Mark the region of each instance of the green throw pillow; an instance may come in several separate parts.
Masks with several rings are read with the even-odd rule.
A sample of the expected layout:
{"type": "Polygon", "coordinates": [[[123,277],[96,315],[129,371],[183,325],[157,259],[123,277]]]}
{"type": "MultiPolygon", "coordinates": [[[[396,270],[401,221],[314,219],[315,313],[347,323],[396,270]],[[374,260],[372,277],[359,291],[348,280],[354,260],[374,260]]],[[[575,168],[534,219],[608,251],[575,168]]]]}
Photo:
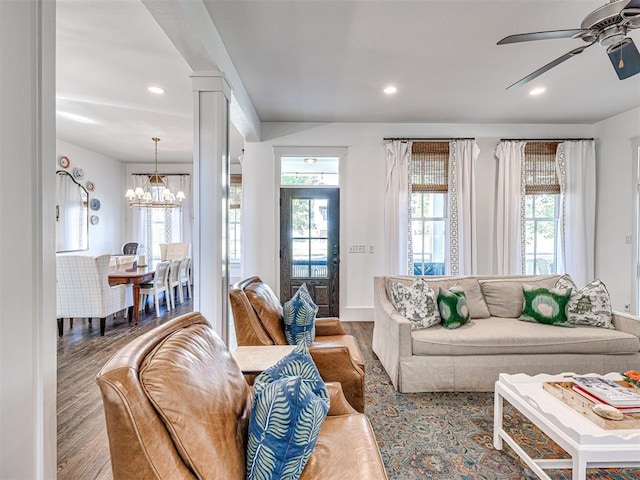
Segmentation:
{"type": "Polygon", "coordinates": [[[555,288],[571,288],[572,290],[570,299],[566,310],[568,322],[574,325],[580,325],[614,329],[612,322],[612,311],[610,297],[609,293],[604,283],[598,279],[595,279],[580,289],[578,289],[570,276],[566,274],[559,278],[555,285],[555,288]]]}
{"type": "Polygon", "coordinates": [[[523,311],[518,320],[520,320],[557,326],[570,327],[574,326],[567,321],[566,308],[571,296],[572,288],[562,289],[550,289],[523,284],[523,311]]]}
{"type": "Polygon", "coordinates": [[[452,287],[447,291],[440,286],[438,296],[438,307],[443,326],[448,329],[454,329],[459,327],[468,322],[470,317],[465,292],[456,287],[452,287]]]}

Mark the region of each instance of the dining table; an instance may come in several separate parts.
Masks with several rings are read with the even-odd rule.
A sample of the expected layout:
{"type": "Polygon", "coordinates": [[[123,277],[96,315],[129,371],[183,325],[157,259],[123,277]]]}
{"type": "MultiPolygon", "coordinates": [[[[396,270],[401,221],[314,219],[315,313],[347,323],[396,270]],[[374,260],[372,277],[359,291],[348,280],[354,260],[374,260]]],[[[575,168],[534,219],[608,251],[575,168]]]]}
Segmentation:
{"type": "Polygon", "coordinates": [[[141,283],[152,281],[154,277],[156,267],[155,262],[151,262],[144,266],[139,266],[136,264],[116,265],[109,268],[108,280],[110,284],[132,284],[133,290],[133,312],[134,324],[137,325],[139,317],[140,287],[141,283]]]}

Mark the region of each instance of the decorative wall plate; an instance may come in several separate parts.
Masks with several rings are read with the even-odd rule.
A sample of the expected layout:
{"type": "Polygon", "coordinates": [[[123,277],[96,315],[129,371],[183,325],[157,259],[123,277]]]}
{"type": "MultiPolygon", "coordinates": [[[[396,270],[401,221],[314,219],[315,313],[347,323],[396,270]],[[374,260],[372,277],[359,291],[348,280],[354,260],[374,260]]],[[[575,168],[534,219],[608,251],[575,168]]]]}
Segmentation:
{"type": "Polygon", "coordinates": [[[90,219],[90,223],[93,225],[97,225],[99,222],[99,217],[96,215],[91,215],[90,219]]]}
{"type": "Polygon", "coordinates": [[[93,198],[90,202],[90,206],[91,210],[96,211],[98,211],[99,210],[101,206],[100,202],[97,198],[93,198]]]}
{"type": "Polygon", "coordinates": [[[59,165],[63,168],[68,168],[70,164],[68,157],[64,156],[60,156],[59,159],[59,165]]]}
{"type": "Polygon", "coordinates": [[[73,175],[75,179],[79,180],[83,178],[84,176],[84,171],[80,168],[75,168],[73,171],[73,175]]]}
{"type": "Polygon", "coordinates": [[[91,181],[87,181],[86,184],[86,188],[89,192],[93,192],[95,189],[95,184],[91,181]]]}

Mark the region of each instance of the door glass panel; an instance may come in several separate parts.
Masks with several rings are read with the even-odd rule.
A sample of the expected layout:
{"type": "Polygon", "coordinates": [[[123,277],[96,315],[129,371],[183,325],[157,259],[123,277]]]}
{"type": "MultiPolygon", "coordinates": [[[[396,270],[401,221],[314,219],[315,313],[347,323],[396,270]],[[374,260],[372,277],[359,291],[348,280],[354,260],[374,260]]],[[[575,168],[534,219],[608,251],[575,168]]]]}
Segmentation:
{"type": "Polygon", "coordinates": [[[327,213],[328,203],[326,199],[292,199],[291,210],[292,226],[291,230],[292,234],[292,278],[327,278],[328,272],[327,266],[328,238],[327,213]]]}

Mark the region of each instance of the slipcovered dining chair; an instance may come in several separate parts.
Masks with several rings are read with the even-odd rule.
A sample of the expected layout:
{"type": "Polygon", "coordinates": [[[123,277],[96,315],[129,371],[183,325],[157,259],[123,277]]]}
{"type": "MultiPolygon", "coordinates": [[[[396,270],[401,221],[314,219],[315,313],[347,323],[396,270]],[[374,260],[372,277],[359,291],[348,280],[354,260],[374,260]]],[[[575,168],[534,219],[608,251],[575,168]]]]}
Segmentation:
{"type": "Polygon", "coordinates": [[[160,316],[160,298],[159,294],[164,292],[165,302],[168,311],[172,310],[168,286],[168,279],[170,262],[161,262],[157,264],[153,282],[142,283],[140,286],[140,308],[146,305],[147,296],[153,295],[155,307],[156,316],[160,316]]]}
{"type": "Polygon", "coordinates": [[[181,305],[184,301],[183,293],[182,291],[180,277],[180,260],[171,260],[170,263],[168,278],[168,282],[169,295],[172,308],[176,308],[176,289],[179,290],[177,294],[180,300],[181,305]]]}
{"type": "MultiPolygon", "coordinates": [[[[183,258],[180,262],[179,275],[180,287],[180,293],[183,294],[183,289],[186,285],[187,293],[187,298],[192,298],[190,277],[191,259],[189,258],[183,258]]],[[[181,302],[184,300],[181,298],[181,302]]]]}
{"type": "Polygon", "coordinates": [[[191,243],[186,243],[175,242],[173,243],[159,243],[161,258],[162,261],[169,260],[179,260],[186,257],[190,257],[190,251],[191,243]]]}
{"type": "Polygon", "coordinates": [[[63,335],[63,319],[84,318],[100,318],[100,335],[103,336],[105,332],[106,317],[128,309],[128,319],[132,318],[133,297],[132,285],[120,285],[110,286],[108,280],[110,254],[96,256],[69,254],[56,255],[57,315],[59,337],[63,335]]]}

